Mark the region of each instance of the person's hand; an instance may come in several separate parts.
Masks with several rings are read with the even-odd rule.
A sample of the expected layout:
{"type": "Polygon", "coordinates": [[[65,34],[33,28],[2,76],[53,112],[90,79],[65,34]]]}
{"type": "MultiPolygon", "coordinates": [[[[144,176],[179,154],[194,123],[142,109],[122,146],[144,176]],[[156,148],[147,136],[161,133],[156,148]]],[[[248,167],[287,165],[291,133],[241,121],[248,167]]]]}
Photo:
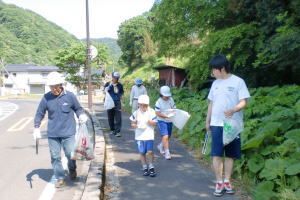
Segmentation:
{"type": "Polygon", "coordinates": [[[41,137],[40,129],[38,128],[34,128],[33,133],[33,137],[35,141],[38,139],[42,138],[41,137]]]}
{"type": "Polygon", "coordinates": [[[137,128],[137,122],[136,121],[132,121],[131,123],[131,127],[135,129],[137,128]]]}
{"type": "Polygon", "coordinates": [[[175,114],[175,113],[170,113],[166,115],[168,117],[166,118],[170,118],[176,115],[175,114]]]}
{"type": "Polygon", "coordinates": [[[226,111],[225,110],[224,114],[226,118],[231,117],[233,117],[231,116],[235,113],[234,109],[231,109],[226,111]]]}
{"type": "Polygon", "coordinates": [[[80,124],[86,123],[87,119],[88,121],[88,116],[86,114],[82,114],[80,115],[78,120],[80,124]]]}
{"type": "Polygon", "coordinates": [[[149,120],[148,119],[147,124],[151,126],[155,126],[156,124],[156,122],[151,120],[149,120]]]}

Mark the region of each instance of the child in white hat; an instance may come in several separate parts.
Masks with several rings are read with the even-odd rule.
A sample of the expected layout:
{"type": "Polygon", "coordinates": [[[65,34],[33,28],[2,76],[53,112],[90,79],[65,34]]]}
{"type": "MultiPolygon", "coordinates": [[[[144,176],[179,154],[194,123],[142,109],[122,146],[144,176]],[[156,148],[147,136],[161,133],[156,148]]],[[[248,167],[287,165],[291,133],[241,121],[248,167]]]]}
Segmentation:
{"type": "Polygon", "coordinates": [[[131,122],[131,126],[135,129],[135,138],[140,156],[141,163],[143,168],[143,175],[152,177],[157,176],[154,167],[154,155],[153,151],[154,135],[154,128],[156,124],[156,115],[153,109],[149,107],[149,97],[146,95],[140,95],[138,98],[139,109],[132,114],[130,118],[131,122]]]}

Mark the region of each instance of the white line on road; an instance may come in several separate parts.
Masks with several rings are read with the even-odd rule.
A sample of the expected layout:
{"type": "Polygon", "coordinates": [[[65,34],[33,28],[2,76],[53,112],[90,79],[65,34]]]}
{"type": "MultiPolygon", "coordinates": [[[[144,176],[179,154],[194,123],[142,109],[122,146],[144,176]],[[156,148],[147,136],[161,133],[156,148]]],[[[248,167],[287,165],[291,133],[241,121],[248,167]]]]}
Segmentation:
{"type": "Polygon", "coordinates": [[[19,108],[18,105],[14,104],[15,103],[5,102],[0,102],[1,113],[0,114],[0,121],[1,121],[8,117],[12,114],[19,108]]]}
{"type": "Polygon", "coordinates": [[[23,118],[12,126],[7,130],[8,132],[19,131],[23,129],[33,118],[34,117],[26,117],[24,118],[23,118]]]}
{"type": "MultiPolygon", "coordinates": [[[[46,186],[39,198],[38,200],[52,200],[53,197],[56,191],[55,184],[56,180],[55,180],[54,176],[53,176],[50,181],[46,186]]],[[[67,170],[67,162],[68,162],[66,157],[64,155],[62,158],[62,163],[64,170],[67,170]]]]}

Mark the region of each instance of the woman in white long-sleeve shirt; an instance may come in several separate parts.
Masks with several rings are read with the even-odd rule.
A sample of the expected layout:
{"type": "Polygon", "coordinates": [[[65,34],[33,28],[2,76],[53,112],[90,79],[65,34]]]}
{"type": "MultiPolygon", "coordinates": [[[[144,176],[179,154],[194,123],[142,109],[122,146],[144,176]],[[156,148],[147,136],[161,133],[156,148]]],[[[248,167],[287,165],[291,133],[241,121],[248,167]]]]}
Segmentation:
{"type": "Polygon", "coordinates": [[[134,83],[135,83],[134,87],[133,85],[131,89],[130,100],[130,105],[132,108],[132,113],[138,109],[138,97],[141,95],[147,95],[147,91],[145,87],[141,84],[143,84],[143,82],[141,78],[136,78],[134,83]]]}

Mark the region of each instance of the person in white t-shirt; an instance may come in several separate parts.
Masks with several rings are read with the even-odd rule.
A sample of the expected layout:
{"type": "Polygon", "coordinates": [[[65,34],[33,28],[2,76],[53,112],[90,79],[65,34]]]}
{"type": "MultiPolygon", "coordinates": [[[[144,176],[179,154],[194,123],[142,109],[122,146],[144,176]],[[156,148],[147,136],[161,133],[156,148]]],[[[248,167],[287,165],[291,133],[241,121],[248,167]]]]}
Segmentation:
{"type": "Polygon", "coordinates": [[[135,84],[136,85],[132,86],[130,96],[130,101],[129,103],[132,108],[132,113],[138,109],[138,97],[141,95],[147,95],[147,91],[145,87],[143,86],[143,82],[141,78],[136,78],[135,80],[135,84]]]}
{"type": "Polygon", "coordinates": [[[223,120],[226,118],[231,118],[243,123],[243,114],[242,109],[246,107],[247,99],[251,97],[243,79],[230,73],[230,64],[224,55],[218,55],[211,58],[209,65],[216,80],[212,84],[208,97],[209,101],[206,123],[206,130],[211,133],[212,137],[211,154],[213,158],[213,166],[217,182],[215,190],[213,194],[216,196],[222,196],[225,192],[228,194],[233,194],[235,193],[231,186],[230,180],[233,167],[234,159],[241,159],[241,142],[239,136],[230,143],[225,146],[223,144],[223,120]],[[225,155],[225,160],[223,164],[224,153],[225,155]],[[224,169],[224,180],[223,177],[223,167],[224,169]]]}
{"type": "Polygon", "coordinates": [[[156,116],[155,111],[151,108],[149,107],[149,103],[150,101],[148,96],[146,95],[140,95],[138,99],[139,109],[134,112],[131,116],[130,118],[132,127],[135,128],[135,139],[137,142],[138,150],[140,155],[140,159],[142,164],[143,170],[143,174],[144,176],[148,176],[148,175],[152,177],[156,176],[156,173],[154,167],[154,155],[153,151],[154,135],[154,128],[156,124],[156,116]],[[148,163],[147,161],[148,158],[148,163]]]}
{"type": "Polygon", "coordinates": [[[174,113],[170,112],[169,111],[176,108],[176,106],[172,97],[171,98],[172,95],[169,87],[167,86],[162,86],[160,89],[160,98],[156,101],[155,108],[156,113],[158,121],[158,126],[160,133],[162,137],[161,142],[157,147],[160,153],[165,156],[165,159],[170,160],[171,158],[170,150],[169,146],[169,142],[172,132],[173,123],[168,119],[173,116],[174,116],[174,113]]]}

